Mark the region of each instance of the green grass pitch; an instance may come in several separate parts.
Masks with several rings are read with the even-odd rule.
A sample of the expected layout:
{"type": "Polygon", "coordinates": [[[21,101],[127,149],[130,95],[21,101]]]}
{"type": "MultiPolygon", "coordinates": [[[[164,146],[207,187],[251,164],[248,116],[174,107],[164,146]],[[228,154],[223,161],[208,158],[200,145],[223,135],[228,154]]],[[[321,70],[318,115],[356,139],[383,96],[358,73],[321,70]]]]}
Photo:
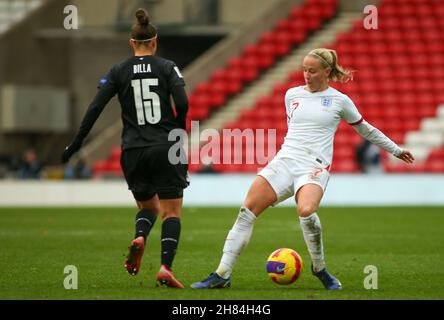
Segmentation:
{"type": "Polygon", "coordinates": [[[341,280],[344,289],[339,292],[327,292],[310,272],[310,262],[294,208],[271,208],[258,219],[250,244],[240,257],[232,277],[232,288],[222,290],[196,290],[189,288],[190,284],[204,278],[217,267],[226,235],[237,215],[238,208],[184,208],[181,239],[173,269],[177,277],[188,287],[184,290],[155,287],[154,279],[160,263],[160,221],[157,222],[149,237],[141,271],[137,277],[130,277],[123,268],[127,248],[133,236],[135,209],[127,208],[0,208],[0,262],[2,273],[0,283],[0,299],[213,299],[438,299],[444,299],[444,207],[382,207],[378,208],[321,208],[319,212],[324,232],[324,245],[328,269],[341,280]],[[265,271],[265,261],[270,253],[279,247],[289,247],[299,252],[304,262],[301,276],[293,285],[279,286],[270,280],[265,271]],[[66,290],[63,285],[65,276],[63,268],[72,264],[78,268],[78,290],[66,290]],[[364,289],[364,267],[372,264],[378,269],[378,290],[364,289]]]}

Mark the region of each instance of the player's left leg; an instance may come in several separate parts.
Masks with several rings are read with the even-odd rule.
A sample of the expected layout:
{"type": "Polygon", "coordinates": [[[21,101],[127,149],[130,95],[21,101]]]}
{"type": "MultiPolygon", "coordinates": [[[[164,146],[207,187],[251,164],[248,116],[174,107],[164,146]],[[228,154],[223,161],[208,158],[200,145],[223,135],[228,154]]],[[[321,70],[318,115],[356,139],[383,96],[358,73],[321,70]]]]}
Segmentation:
{"type": "Polygon", "coordinates": [[[160,199],[160,213],[163,221],[161,235],[161,267],[156,277],[158,285],[169,286],[167,287],[185,288],[174,276],[171,270],[176,253],[178,247],[181,229],[181,223],[180,219],[182,207],[183,199],[181,198],[169,199],[160,199]]]}
{"type": "Polygon", "coordinates": [[[320,279],[327,290],[336,290],[341,289],[341,285],[338,280],[327,272],[325,264],[322,237],[322,230],[319,217],[316,212],[318,210],[323,194],[323,190],[320,185],[310,183],[303,186],[297,191],[296,196],[297,208],[299,216],[301,229],[312,261],[312,273],[320,279]]]}
{"type": "Polygon", "coordinates": [[[150,159],[152,166],[156,168],[153,172],[152,181],[156,188],[160,201],[160,215],[162,219],[161,244],[161,267],[156,277],[158,285],[180,288],[185,288],[174,276],[171,270],[174,258],[178,247],[181,230],[181,214],[183,199],[183,191],[189,184],[187,170],[189,166],[185,163],[180,162],[176,164],[170,159],[170,146],[158,146],[152,148],[151,157],[150,159]]]}

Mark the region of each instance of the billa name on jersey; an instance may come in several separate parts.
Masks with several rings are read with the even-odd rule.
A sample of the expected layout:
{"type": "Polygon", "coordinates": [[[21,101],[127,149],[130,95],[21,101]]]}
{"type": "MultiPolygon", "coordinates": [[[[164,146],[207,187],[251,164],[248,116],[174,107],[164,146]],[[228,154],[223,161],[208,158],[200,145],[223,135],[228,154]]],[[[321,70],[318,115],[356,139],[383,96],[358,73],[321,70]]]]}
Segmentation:
{"type": "Polygon", "coordinates": [[[151,65],[149,64],[138,64],[133,66],[133,72],[134,74],[143,73],[150,73],[151,71],[151,65]]]}

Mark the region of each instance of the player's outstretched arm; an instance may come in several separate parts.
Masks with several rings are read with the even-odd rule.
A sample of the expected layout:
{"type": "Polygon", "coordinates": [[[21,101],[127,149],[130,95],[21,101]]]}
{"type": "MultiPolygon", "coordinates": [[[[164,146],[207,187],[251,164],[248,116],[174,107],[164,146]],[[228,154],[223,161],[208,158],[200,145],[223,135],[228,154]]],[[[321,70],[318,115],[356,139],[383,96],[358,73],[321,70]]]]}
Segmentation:
{"type": "Polygon", "coordinates": [[[80,150],[84,139],[88,134],[104,108],[111,98],[115,95],[115,91],[113,87],[108,86],[100,89],[93,100],[85,114],[77,134],[71,143],[71,144],[66,147],[62,155],[62,163],[66,163],[76,152],[80,150]]]}
{"type": "Polygon", "coordinates": [[[402,160],[407,163],[413,163],[414,158],[410,151],[402,149],[394,142],[389,138],[383,134],[380,130],[374,127],[364,120],[357,125],[354,125],[353,128],[364,138],[394,155],[396,157],[402,160]]]}

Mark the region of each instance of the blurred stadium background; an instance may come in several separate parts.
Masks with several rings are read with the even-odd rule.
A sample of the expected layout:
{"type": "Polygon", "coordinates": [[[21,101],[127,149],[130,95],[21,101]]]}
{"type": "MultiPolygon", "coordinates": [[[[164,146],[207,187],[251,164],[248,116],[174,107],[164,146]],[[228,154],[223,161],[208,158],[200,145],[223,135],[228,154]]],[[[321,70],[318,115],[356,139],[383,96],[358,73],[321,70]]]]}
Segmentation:
{"type": "MultiPolygon", "coordinates": [[[[312,48],[324,46],[337,50],[341,64],[357,71],[353,83],[333,86],[351,97],[366,119],[398,143],[410,149],[418,160],[411,166],[390,159],[383,151],[360,147],[363,139],[343,121],[336,135],[332,174],[345,177],[344,184],[352,187],[364,177],[369,183],[368,173],[379,172],[375,185],[382,195],[387,195],[386,181],[412,191],[414,199],[402,192],[398,192],[415,203],[443,203],[444,140],[444,3],[439,0],[385,0],[379,1],[299,0],[152,0],[140,1],[102,0],[86,1],[0,0],[0,175],[3,194],[0,203],[12,204],[18,187],[39,198],[35,189],[53,194],[60,186],[48,184],[54,189],[42,189],[44,183],[83,177],[95,182],[106,181],[106,187],[122,181],[120,162],[120,114],[117,99],[112,100],[90,134],[79,157],[67,169],[59,164],[61,152],[76,131],[88,105],[94,95],[98,81],[112,65],[132,54],[127,42],[135,8],[146,7],[159,30],[159,55],[175,61],[184,72],[190,104],[188,121],[200,121],[200,129],[261,128],[277,130],[277,151],[283,141],[286,125],[283,97],[287,88],[304,83],[300,65],[303,57],[312,48]],[[363,25],[366,5],[376,5],[378,9],[378,30],[366,30],[363,25]],[[78,30],[65,30],[62,25],[67,15],[63,11],[68,4],[76,6],[78,13],[78,30]],[[373,159],[377,166],[368,170],[361,164],[365,157],[373,159]],[[17,185],[16,180],[35,179],[39,181],[17,185]],[[431,185],[430,193],[421,189],[431,185]]],[[[190,164],[190,173],[196,177],[189,190],[189,198],[199,200],[199,193],[206,191],[205,184],[224,181],[222,177],[252,176],[262,165],[244,164],[215,164],[210,167],[200,164],[190,164]]],[[[244,141],[242,150],[243,158],[255,149],[244,141]]],[[[245,189],[251,179],[243,183],[234,184],[245,189]]],[[[341,189],[339,194],[348,193],[347,189],[341,189]]],[[[404,198],[400,198],[395,203],[403,203],[404,198]]]]}

